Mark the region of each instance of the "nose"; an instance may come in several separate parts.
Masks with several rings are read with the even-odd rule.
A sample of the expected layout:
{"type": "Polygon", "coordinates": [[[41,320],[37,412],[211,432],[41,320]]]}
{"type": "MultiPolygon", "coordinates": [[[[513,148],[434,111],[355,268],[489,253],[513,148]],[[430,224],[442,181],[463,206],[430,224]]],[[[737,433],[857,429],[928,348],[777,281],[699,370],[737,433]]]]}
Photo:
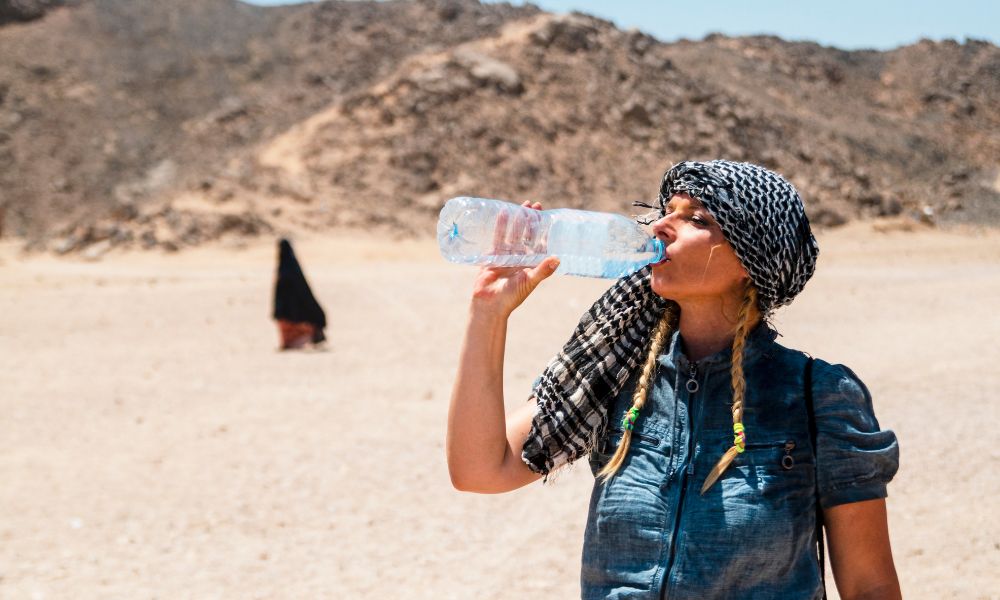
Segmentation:
{"type": "Polygon", "coordinates": [[[657,237],[668,243],[672,242],[675,237],[674,227],[670,221],[670,215],[667,215],[655,221],[650,225],[652,233],[657,237]]]}

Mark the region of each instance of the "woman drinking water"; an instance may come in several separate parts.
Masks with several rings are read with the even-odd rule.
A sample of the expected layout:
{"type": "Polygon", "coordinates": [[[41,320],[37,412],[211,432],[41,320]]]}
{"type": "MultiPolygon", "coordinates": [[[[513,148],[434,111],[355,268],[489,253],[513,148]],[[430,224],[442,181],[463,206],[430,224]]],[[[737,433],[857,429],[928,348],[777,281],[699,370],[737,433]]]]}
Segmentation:
{"type": "Polygon", "coordinates": [[[836,585],[842,599],[895,599],[901,596],[889,543],[885,501],[886,487],[898,468],[898,443],[892,430],[880,430],[867,386],[848,367],[823,361],[777,343],[770,316],[800,293],[814,271],[819,250],[797,191],[783,177],[757,165],[721,161],[677,163],[662,177],[653,232],[667,246],[664,259],[616,282],[583,316],[572,336],[535,382],[529,403],[505,416],[502,383],[506,330],[509,316],[559,264],[555,256],[532,268],[482,268],[476,279],[448,418],[447,459],[453,484],[459,491],[505,493],[544,478],[577,459],[586,458],[595,476],[584,537],[580,584],[583,599],[824,598],[822,536],[825,528],[836,585]]]}

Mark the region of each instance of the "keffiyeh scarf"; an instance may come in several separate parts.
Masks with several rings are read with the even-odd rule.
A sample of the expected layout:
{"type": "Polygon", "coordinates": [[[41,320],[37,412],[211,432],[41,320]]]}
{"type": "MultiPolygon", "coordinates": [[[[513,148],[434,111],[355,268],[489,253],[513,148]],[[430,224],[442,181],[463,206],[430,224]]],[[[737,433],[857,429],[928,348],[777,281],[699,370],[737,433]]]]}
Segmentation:
{"type": "MultiPolygon", "coordinates": [[[[609,405],[644,359],[651,332],[671,302],[653,292],[649,283],[651,267],[646,267],[617,281],[584,315],[567,343],[551,361],[533,386],[532,396],[537,402],[537,410],[522,450],[522,459],[533,471],[544,475],[546,482],[551,472],[589,453],[607,428],[609,405]]],[[[716,220],[758,291],[761,312],[767,317],[776,307],[788,304],[800,292],[814,271],[819,248],[812,234],[802,201],[792,185],[779,175],[757,165],[720,160],[707,162],[680,162],[663,176],[658,199],[661,209],[674,194],[687,193],[700,201],[716,220]]]]}

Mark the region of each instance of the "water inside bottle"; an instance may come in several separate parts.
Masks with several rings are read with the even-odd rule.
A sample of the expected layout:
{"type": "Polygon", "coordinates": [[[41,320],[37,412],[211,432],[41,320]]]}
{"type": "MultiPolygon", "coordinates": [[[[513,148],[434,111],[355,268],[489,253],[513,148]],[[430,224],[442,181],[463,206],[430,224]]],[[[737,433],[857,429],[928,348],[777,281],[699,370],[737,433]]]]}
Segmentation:
{"type": "Polygon", "coordinates": [[[559,274],[593,277],[614,278],[625,276],[662,257],[664,245],[637,228],[636,224],[619,215],[587,213],[570,209],[556,209],[530,214],[531,220],[526,224],[521,208],[497,201],[474,198],[459,198],[446,204],[440,216],[437,231],[442,254],[451,262],[508,267],[535,266],[552,254],[560,258],[559,274]]]}

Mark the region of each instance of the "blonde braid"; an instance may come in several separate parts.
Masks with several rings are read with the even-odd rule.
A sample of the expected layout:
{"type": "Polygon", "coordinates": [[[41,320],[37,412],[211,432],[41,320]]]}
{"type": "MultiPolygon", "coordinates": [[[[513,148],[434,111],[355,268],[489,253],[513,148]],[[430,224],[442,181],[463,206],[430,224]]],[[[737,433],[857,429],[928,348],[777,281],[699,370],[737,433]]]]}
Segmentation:
{"type": "MultiPolygon", "coordinates": [[[[655,327],[650,337],[650,348],[642,369],[637,386],[633,394],[633,404],[630,411],[634,417],[645,406],[656,365],[656,360],[670,332],[675,325],[679,311],[676,304],[671,303],[667,307],[662,317],[655,327]]],[[[607,463],[596,475],[602,482],[614,475],[619,469],[623,462],[628,450],[632,434],[631,429],[623,427],[623,436],[614,454],[607,463]]]]}
{"type": "Polygon", "coordinates": [[[732,410],[734,429],[734,445],[726,451],[706,478],[699,493],[704,494],[729,466],[738,454],[743,452],[745,448],[745,435],[742,421],[745,390],[745,381],[743,369],[743,358],[745,343],[750,329],[756,317],[754,309],[757,304],[757,290],[749,284],[738,314],[738,323],[733,343],[731,357],[731,381],[733,392],[733,403],[732,410]]]}

